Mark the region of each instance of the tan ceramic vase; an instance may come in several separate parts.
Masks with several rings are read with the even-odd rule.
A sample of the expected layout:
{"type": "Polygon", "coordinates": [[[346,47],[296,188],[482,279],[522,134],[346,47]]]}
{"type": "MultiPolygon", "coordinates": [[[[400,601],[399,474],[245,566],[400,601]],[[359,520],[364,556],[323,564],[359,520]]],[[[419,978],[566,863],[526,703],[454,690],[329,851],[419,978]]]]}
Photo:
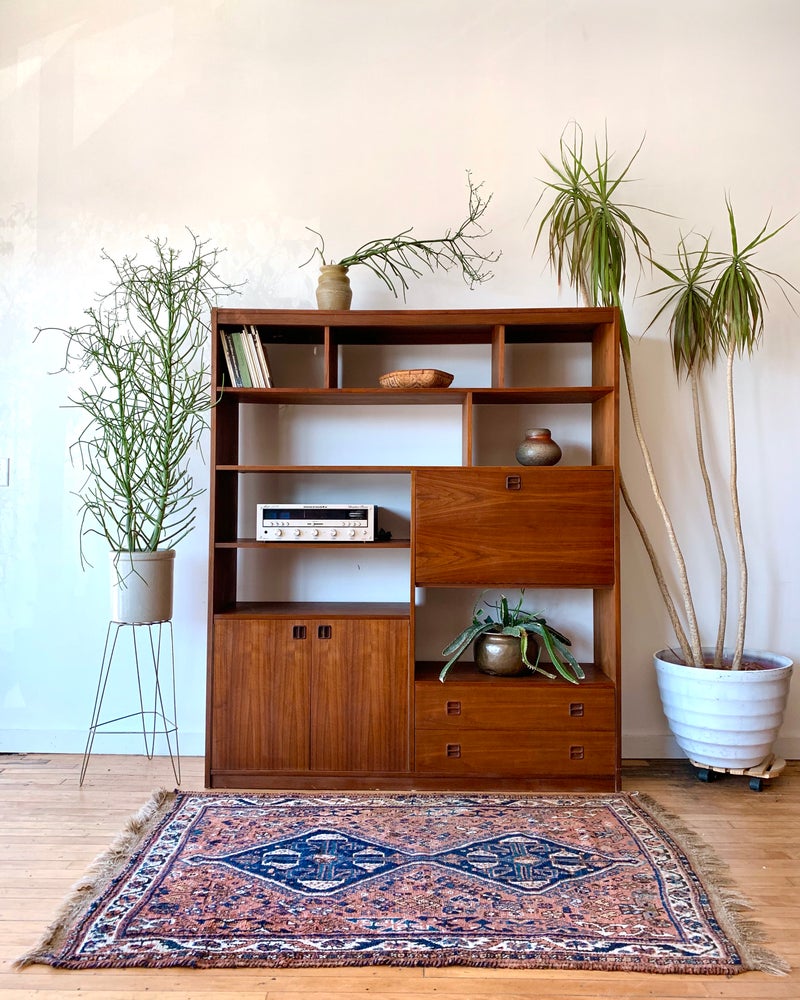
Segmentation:
{"type": "Polygon", "coordinates": [[[318,308],[325,310],[345,310],[350,308],[352,295],[347,268],[340,265],[333,264],[321,266],[316,293],[318,308]]]}

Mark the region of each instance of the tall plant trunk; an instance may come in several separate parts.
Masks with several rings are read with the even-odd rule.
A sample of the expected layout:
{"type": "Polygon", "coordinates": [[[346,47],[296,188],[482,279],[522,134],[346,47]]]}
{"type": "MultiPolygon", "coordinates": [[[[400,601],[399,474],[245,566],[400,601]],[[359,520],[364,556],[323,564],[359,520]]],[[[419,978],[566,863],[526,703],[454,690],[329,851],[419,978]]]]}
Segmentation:
{"type": "Polygon", "coordinates": [[[726,384],[727,392],[730,457],[730,495],[739,566],[739,585],[737,633],[731,668],[737,670],[741,668],[746,626],[748,585],[748,576],[744,538],[742,530],[738,486],[737,454],[734,397],[734,370],[735,342],[731,337],[727,355],[726,384]]]}
{"type": "Polygon", "coordinates": [[[713,665],[715,669],[721,669],[727,621],[727,606],[728,602],[727,585],[727,562],[721,537],[711,483],[705,458],[699,391],[699,381],[695,368],[691,367],[689,374],[692,396],[697,456],[705,490],[711,524],[716,544],[720,568],[720,604],[718,630],[713,665]]]}
{"type": "Polygon", "coordinates": [[[649,558],[662,598],[664,602],[684,660],[688,665],[692,660],[692,651],[676,607],[670,593],[654,549],[646,529],[634,506],[622,476],[620,476],[620,489],[625,504],[634,522],[649,558]]]}
{"type": "Polygon", "coordinates": [[[685,562],[672,521],[661,494],[649,450],[645,440],[639,415],[629,353],[621,350],[634,429],[645,464],[653,495],[660,512],[675,559],[688,627],[690,659],[686,662],[698,667],[703,665],[703,658],[696,612],[694,606],[685,562]]]}

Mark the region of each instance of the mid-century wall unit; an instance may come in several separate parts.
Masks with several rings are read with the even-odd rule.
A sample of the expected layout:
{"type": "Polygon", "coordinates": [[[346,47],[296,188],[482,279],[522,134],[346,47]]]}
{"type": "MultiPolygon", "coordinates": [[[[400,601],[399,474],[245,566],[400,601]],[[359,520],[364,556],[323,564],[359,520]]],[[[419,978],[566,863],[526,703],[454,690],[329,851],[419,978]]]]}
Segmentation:
{"type": "Polygon", "coordinates": [[[214,309],[212,373],[216,403],[211,412],[211,510],[206,785],[217,788],[530,790],[612,790],[620,788],[620,683],[618,314],[616,310],[575,308],[417,311],[214,309]],[[578,685],[534,675],[498,677],[478,672],[466,653],[440,683],[441,650],[471,618],[454,607],[471,608],[484,592],[515,594],[520,587],[557,628],[564,626],[536,603],[539,593],[573,598],[588,654],[581,657],[587,678],[578,685]],[[368,502],[377,496],[379,533],[376,540],[292,540],[290,532],[266,541],[256,540],[256,504],[368,502]],[[252,330],[264,347],[272,374],[273,388],[231,388],[221,335],[252,330]],[[526,427],[542,425],[542,415],[565,452],[560,464],[548,467],[520,466],[513,455],[526,427]],[[445,368],[455,376],[447,388],[382,388],[377,379],[388,370],[445,368]]]}

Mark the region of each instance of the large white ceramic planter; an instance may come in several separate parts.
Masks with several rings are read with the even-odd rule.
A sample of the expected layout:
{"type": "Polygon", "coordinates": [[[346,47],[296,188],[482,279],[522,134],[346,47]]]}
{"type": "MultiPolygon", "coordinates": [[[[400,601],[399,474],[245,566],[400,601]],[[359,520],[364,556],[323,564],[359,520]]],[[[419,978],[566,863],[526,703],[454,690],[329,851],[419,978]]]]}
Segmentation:
{"type": "Polygon", "coordinates": [[[173,607],[173,577],[175,550],[170,549],[150,552],[111,552],[111,621],[132,624],[136,624],[166,621],[171,620],[173,607]]]}
{"type": "MultiPolygon", "coordinates": [[[[653,655],[663,709],[677,743],[691,760],[713,767],[739,769],[757,766],[769,755],[783,720],[793,666],[792,659],[765,651],[745,650],[744,658],[766,664],[764,669],[737,671],[689,667],[681,663],[671,650],[661,650],[653,655]]],[[[713,650],[704,649],[704,653],[713,654],[713,650]]]]}

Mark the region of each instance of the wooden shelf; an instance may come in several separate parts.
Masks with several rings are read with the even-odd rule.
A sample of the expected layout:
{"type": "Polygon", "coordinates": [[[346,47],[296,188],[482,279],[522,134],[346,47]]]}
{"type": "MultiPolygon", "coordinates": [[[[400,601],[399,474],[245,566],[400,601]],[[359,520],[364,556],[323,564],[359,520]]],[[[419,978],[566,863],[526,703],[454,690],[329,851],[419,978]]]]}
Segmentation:
{"type": "MultiPolygon", "coordinates": [[[[415,678],[417,682],[440,684],[445,694],[448,687],[455,683],[477,685],[483,687],[506,686],[524,685],[526,690],[529,685],[542,686],[546,689],[556,686],[562,686],[576,692],[595,685],[607,687],[613,686],[613,680],[599,667],[592,663],[580,663],[587,677],[576,686],[559,676],[554,680],[531,672],[511,678],[496,677],[482,672],[477,667],[474,662],[467,659],[459,659],[449,670],[444,682],[439,682],[439,674],[446,661],[418,661],[415,666],[415,678]]],[[[543,666],[548,670],[551,664],[544,662],[543,666]]]]}
{"type": "Polygon", "coordinates": [[[411,466],[384,466],[380,465],[360,466],[349,466],[291,465],[240,465],[220,464],[215,467],[217,472],[231,472],[239,474],[272,473],[303,473],[307,472],[337,474],[410,474],[415,467],[411,466]]]}
{"type": "Polygon", "coordinates": [[[215,541],[215,547],[219,549],[231,549],[254,548],[266,550],[283,549],[313,548],[330,550],[334,549],[358,549],[362,551],[373,549],[410,549],[410,539],[393,539],[386,541],[353,541],[335,542],[313,541],[262,541],[251,538],[239,538],[234,541],[215,541]]]}
{"type": "Polygon", "coordinates": [[[243,403],[309,405],[460,405],[469,399],[476,404],[487,405],[574,403],[572,404],[592,404],[614,392],[612,386],[472,388],[428,388],[406,389],[362,388],[241,388],[219,386],[216,393],[243,403]]]}
{"type": "Polygon", "coordinates": [[[299,618],[320,618],[341,619],[360,618],[407,619],[410,615],[410,604],[400,602],[329,602],[238,602],[220,609],[215,614],[214,618],[265,618],[287,620],[299,618]]]}

